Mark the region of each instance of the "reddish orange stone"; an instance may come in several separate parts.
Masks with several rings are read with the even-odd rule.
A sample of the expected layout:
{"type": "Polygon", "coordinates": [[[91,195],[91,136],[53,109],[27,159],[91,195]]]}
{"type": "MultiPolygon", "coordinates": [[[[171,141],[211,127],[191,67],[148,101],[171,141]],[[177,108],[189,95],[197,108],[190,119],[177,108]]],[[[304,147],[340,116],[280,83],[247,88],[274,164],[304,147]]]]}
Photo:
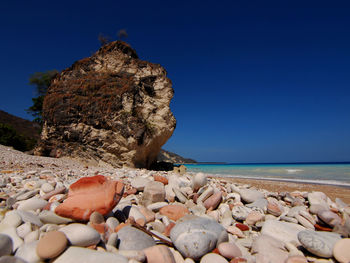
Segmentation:
{"type": "Polygon", "coordinates": [[[246,231],[249,230],[249,227],[245,225],[240,223],[237,223],[234,225],[242,231],[246,231]]]}
{"type": "Polygon", "coordinates": [[[168,183],[168,179],[166,177],[158,175],[154,175],[153,177],[155,182],[156,181],[163,183],[165,185],[169,184],[168,183]]]}
{"type": "Polygon", "coordinates": [[[122,182],[112,181],[101,175],[97,175],[95,176],[82,178],[70,186],[67,199],[55,209],[55,213],[61,216],[70,218],[81,221],[87,221],[92,213],[96,211],[104,215],[108,214],[112,210],[122,197],[124,189],[124,186],[122,182]]]}
{"type": "Polygon", "coordinates": [[[166,227],[163,234],[167,236],[168,237],[170,237],[170,234],[171,230],[175,225],[176,224],[172,222],[171,221],[167,227],[166,225],[166,227]]]}
{"type": "Polygon", "coordinates": [[[170,219],[176,221],[181,218],[187,214],[189,214],[189,211],[186,206],[182,205],[174,204],[170,205],[167,205],[161,208],[159,211],[161,215],[165,215],[166,216],[170,219]]]}
{"type": "Polygon", "coordinates": [[[332,231],[332,229],[330,228],[321,226],[317,224],[314,225],[314,226],[316,230],[323,231],[333,232],[332,231]]]}
{"type": "Polygon", "coordinates": [[[232,259],[230,262],[230,263],[234,263],[247,262],[247,260],[246,259],[237,257],[237,258],[232,259]]]}
{"type": "Polygon", "coordinates": [[[220,255],[218,248],[214,248],[216,249],[212,250],[212,253],[215,253],[220,255]]]}
{"type": "Polygon", "coordinates": [[[114,231],[117,232],[124,227],[130,225],[130,223],[122,223],[120,224],[116,227],[114,231]]]}

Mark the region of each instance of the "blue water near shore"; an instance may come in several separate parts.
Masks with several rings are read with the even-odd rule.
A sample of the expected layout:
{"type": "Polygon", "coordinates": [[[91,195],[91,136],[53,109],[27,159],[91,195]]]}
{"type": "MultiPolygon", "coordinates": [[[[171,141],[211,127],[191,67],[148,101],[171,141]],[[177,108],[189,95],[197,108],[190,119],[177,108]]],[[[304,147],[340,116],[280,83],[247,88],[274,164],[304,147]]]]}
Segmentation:
{"type": "Polygon", "coordinates": [[[324,184],[345,186],[350,188],[350,163],[319,163],[315,164],[309,163],[302,163],[300,164],[297,163],[293,164],[186,164],[188,172],[195,172],[193,173],[202,172],[208,174],[226,177],[235,177],[253,179],[264,179],[280,181],[285,181],[324,184]]]}

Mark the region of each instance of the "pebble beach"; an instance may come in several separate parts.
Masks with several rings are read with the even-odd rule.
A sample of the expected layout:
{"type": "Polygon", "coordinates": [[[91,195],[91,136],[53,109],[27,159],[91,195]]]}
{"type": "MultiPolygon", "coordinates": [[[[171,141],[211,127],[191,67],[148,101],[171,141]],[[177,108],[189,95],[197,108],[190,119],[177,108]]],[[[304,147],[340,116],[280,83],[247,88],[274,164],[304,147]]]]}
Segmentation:
{"type": "Polygon", "coordinates": [[[168,263],[193,262],[249,262],[265,263],[350,262],[350,189],[336,186],[231,178],[211,177],[203,173],[191,174],[181,169],[177,172],[159,172],[140,169],[122,168],[118,169],[102,165],[98,166],[67,158],[53,158],[33,156],[0,145],[0,262],[129,262],[168,263]]]}

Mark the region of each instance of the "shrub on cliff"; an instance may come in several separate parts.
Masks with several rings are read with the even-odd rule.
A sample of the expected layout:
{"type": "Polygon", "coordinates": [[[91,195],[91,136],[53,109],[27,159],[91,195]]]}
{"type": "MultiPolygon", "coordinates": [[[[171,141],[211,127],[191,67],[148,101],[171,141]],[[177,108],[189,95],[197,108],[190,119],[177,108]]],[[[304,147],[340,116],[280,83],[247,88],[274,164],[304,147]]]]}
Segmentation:
{"type": "Polygon", "coordinates": [[[22,151],[27,151],[33,149],[33,148],[35,144],[35,140],[27,138],[20,134],[11,126],[7,124],[0,123],[0,144],[8,146],[12,146],[14,149],[22,151]]]}

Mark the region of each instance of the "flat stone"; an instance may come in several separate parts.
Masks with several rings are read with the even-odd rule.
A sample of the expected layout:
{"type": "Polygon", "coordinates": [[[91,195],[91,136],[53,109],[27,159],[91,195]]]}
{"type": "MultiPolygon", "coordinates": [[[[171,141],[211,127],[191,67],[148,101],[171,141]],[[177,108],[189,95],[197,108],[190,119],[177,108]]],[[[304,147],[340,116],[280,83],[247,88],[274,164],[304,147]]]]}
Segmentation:
{"type": "Polygon", "coordinates": [[[256,256],[256,262],[262,263],[283,262],[288,258],[288,252],[285,250],[283,242],[275,238],[265,234],[263,234],[253,241],[252,248],[251,250],[252,254],[256,256]]]}
{"type": "Polygon", "coordinates": [[[31,212],[32,211],[17,210],[17,212],[21,217],[23,222],[28,222],[37,226],[41,227],[43,224],[38,216],[31,212]]]}
{"type": "Polygon", "coordinates": [[[309,230],[305,230],[298,233],[298,238],[303,247],[311,253],[317,256],[328,258],[329,258],[333,256],[333,248],[336,242],[342,238],[339,234],[328,232],[315,231],[309,230]]]}
{"type": "Polygon", "coordinates": [[[327,224],[332,227],[336,227],[334,226],[341,224],[342,220],[337,214],[331,211],[327,210],[322,210],[317,213],[317,215],[321,220],[327,224]]]}
{"type": "Polygon", "coordinates": [[[187,214],[189,214],[189,211],[186,206],[178,204],[172,204],[162,207],[159,211],[161,215],[163,215],[167,216],[170,219],[176,221],[181,218],[187,214]]]}
{"type": "Polygon", "coordinates": [[[146,260],[146,256],[144,252],[140,250],[117,250],[118,254],[121,255],[125,257],[131,262],[130,260],[136,260],[138,262],[145,262],[146,260]]]}
{"type": "Polygon", "coordinates": [[[148,179],[143,177],[136,177],[132,179],[130,183],[133,188],[134,188],[138,191],[143,191],[145,187],[147,184],[148,183],[152,181],[148,179]]]}
{"type": "Polygon", "coordinates": [[[252,208],[255,207],[262,209],[264,211],[268,210],[267,209],[268,202],[267,199],[263,198],[261,198],[256,200],[252,203],[247,204],[246,207],[252,208]]]}
{"type": "Polygon", "coordinates": [[[11,254],[13,250],[13,244],[12,240],[8,235],[4,234],[0,234],[0,256],[8,255],[12,255],[11,254]]]}
{"type": "Polygon", "coordinates": [[[308,263],[307,257],[306,259],[304,256],[300,256],[296,255],[298,256],[290,256],[286,259],[285,263],[308,263]]]}
{"type": "Polygon", "coordinates": [[[51,231],[46,234],[40,239],[36,248],[37,255],[42,259],[50,259],[56,257],[62,253],[65,249],[67,246],[68,241],[64,233],[63,233],[59,231],[51,231]]]}
{"type": "Polygon", "coordinates": [[[315,230],[315,228],[313,224],[308,220],[304,217],[300,215],[296,215],[295,218],[297,219],[300,224],[309,229],[315,230]]]}
{"type": "Polygon", "coordinates": [[[118,236],[119,247],[117,248],[120,250],[142,250],[149,247],[156,245],[156,243],[155,242],[151,236],[136,228],[129,226],[125,226],[117,232],[118,236]]]}
{"type": "Polygon", "coordinates": [[[252,208],[249,208],[245,206],[234,206],[232,209],[232,215],[235,220],[242,221],[246,220],[247,217],[252,210],[253,212],[252,208]]]}
{"type": "Polygon", "coordinates": [[[29,243],[35,241],[39,239],[39,230],[37,229],[29,233],[24,237],[24,241],[25,243],[29,243]]]}
{"type": "Polygon", "coordinates": [[[22,194],[17,197],[16,198],[17,201],[27,200],[28,199],[35,196],[38,192],[39,194],[39,189],[35,189],[37,190],[32,190],[24,193],[22,194]]]}
{"type": "Polygon", "coordinates": [[[99,262],[108,263],[128,263],[128,259],[126,257],[114,253],[98,251],[90,249],[72,246],[71,246],[53,262],[58,263],[78,263],[76,262],[93,263],[99,262]]]}
{"type": "Polygon", "coordinates": [[[345,238],[336,242],[333,248],[333,254],[337,261],[344,263],[346,262],[350,262],[350,238],[345,238]]]}
{"type": "Polygon", "coordinates": [[[36,248],[38,243],[38,241],[32,241],[34,242],[27,243],[23,243],[17,250],[15,254],[15,256],[24,260],[27,262],[34,263],[38,263],[41,261],[39,257],[36,252],[36,248]]]}
{"type": "Polygon", "coordinates": [[[48,203],[47,201],[40,198],[34,197],[20,203],[20,204],[17,209],[20,210],[26,210],[24,211],[32,210],[34,211],[38,209],[41,209],[47,205],[48,203]]]}
{"type": "Polygon", "coordinates": [[[246,218],[246,224],[250,225],[254,225],[258,222],[263,220],[264,218],[264,214],[261,213],[257,211],[251,211],[246,218]]]}
{"type": "Polygon", "coordinates": [[[44,211],[40,212],[39,217],[40,221],[46,224],[67,224],[73,221],[72,219],[63,217],[60,216],[51,211],[47,210],[42,210],[44,211]]]}
{"type": "Polygon", "coordinates": [[[96,211],[104,215],[108,214],[117,204],[122,197],[124,190],[124,186],[122,182],[112,181],[101,175],[97,175],[92,177],[83,177],[69,187],[68,198],[60,205],[55,209],[55,213],[61,216],[82,221],[87,221],[92,213],[96,211]]]}
{"type": "Polygon", "coordinates": [[[286,243],[289,242],[294,242],[299,245],[300,245],[298,238],[298,233],[306,228],[302,226],[297,224],[272,220],[268,220],[264,222],[264,223],[261,230],[261,234],[268,235],[286,243]]]}
{"type": "Polygon", "coordinates": [[[204,217],[199,217],[191,215],[188,215],[177,221],[179,222],[172,229],[170,235],[171,240],[177,249],[185,258],[189,257],[195,260],[197,260],[210,251],[212,251],[216,246],[222,242],[228,241],[228,235],[225,229],[219,224],[215,221],[204,217]]]}
{"type": "Polygon", "coordinates": [[[215,262],[216,263],[228,263],[228,262],[225,258],[218,254],[214,253],[209,253],[205,255],[201,258],[200,263],[211,263],[215,262]]]}
{"type": "Polygon", "coordinates": [[[147,259],[147,263],[176,263],[176,262],[172,253],[168,247],[164,245],[157,245],[145,249],[143,250],[145,254],[147,259]]]}
{"type": "Polygon", "coordinates": [[[80,246],[84,247],[88,246],[95,245],[100,242],[100,234],[94,229],[86,225],[77,223],[74,223],[59,229],[59,231],[63,232],[66,236],[70,243],[74,246],[80,246]]]}
{"type": "Polygon", "coordinates": [[[165,189],[163,184],[159,182],[153,181],[147,183],[144,189],[143,197],[143,201],[142,199],[144,205],[147,206],[152,203],[161,202],[163,202],[165,199],[165,189]]]}
{"type": "Polygon", "coordinates": [[[241,257],[242,255],[242,253],[239,247],[233,243],[225,242],[223,242],[218,245],[218,250],[221,255],[226,258],[231,259],[235,258],[236,257],[241,257]]]}

